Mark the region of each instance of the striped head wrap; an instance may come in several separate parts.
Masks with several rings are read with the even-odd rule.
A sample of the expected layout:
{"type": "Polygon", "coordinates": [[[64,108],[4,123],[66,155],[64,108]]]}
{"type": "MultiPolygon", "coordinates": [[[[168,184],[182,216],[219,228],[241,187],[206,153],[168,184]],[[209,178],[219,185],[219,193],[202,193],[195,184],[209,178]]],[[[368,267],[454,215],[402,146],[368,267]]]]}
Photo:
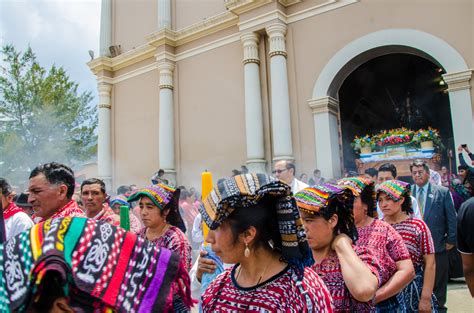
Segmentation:
{"type": "Polygon", "coordinates": [[[376,195],[374,183],[370,180],[364,177],[358,176],[360,177],[354,177],[342,178],[336,183],[341,187],[351,191],[355,197],[361,196],[364,191],[369,192],[372,200],[370,204],[367,203],[370,209],[369,217],[377,214],[376,207],[376,195]]]}
{"type": "Polygon", "coordinates": [[[112,207],[117,204],[119,204],[121,206],[125,206],[130,207],[130,203],[128,202],[126,197],[122,195],[121,195],[114,197],[110,202],[110,207],[112,207]]]}
{"type": "Polygon", "coordinates": [[[344,188],[331,184],[325,183],[323,184],[306,188],[295,194],[295,198],[299,209],[311,214],[319,213],[320,211],[329,206],[331,200],[335,198],[340,198],[342,201],[344,198],[345,192],[344,188]]]}
{"type": "Polygon", "coordinates": [[[396,180],[390,180],[384,182],[379,185],[378,184],[377,193],[378,196],[380,192],[383,192],[389,196],[389,197],[395,201],[399,201],[403,196],[409,195],[410,191],[410,184],[407,183],[402,181],[396,180]]]}
{"type": "Polygon", "coordinates": [[[199,208],[202,218],[212,231],[218,228],[227,217],[235,210],[244,207],[251,207],[257,205],[265,196],[269,196],[275,199],[276,203],[276,212],[278,223],[278,227],[282,240],[282,256],[286,262],[295,267],[297,273],[303,275],[304,267],[309,266],[313,263],[312,254],[307,242],[303,226],[295,200],[292,195],[290,186],[274,178],[264,174],[251,173],[239,175],[220,181],[216,187],[203,202],[203,206],[199,208]]]}

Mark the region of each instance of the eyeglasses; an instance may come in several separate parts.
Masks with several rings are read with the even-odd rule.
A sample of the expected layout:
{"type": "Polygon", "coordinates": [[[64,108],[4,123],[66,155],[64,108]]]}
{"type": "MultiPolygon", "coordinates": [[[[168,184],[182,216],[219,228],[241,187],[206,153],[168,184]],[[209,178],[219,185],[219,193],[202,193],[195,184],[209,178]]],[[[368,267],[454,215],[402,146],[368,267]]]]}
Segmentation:
{"type": "Polygon", "coordinates": [[[276,170],[273,170],[272,173],[275,174],[281,174],[283,172],[288,170],[289,169],[285,169],[281,170],[280,169],[276,170]]]}

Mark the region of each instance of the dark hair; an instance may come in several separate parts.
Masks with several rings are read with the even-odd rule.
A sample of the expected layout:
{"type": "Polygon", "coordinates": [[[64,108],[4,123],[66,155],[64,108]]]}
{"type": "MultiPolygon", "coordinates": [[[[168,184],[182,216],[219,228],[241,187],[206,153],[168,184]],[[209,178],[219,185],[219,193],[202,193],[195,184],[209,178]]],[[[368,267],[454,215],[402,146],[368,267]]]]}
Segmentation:
{"type": "Polygon", "coordinates": [[[360,196],[362,202],[367,205],[367,215],[370,217],[374,217],[374,213],[376,212],[376,206],[374,196],[374,186],[375,185],[371,184],[367,186],[366,186],[361,193],[360,196]]]}
{"type": "Polygon", "coordinates": [[[159,169],[157,173],[160,177],[165,174],[165,171],[163,169],[159,169]]]}
{"type": "Polygon", "coordinates": [[[82,190],[85,185],[89,185],[96,184],[100,185],[101,190],[105,195],[106,191],[106,188],[105,184],[101,179],[95,178],[89,178],[91,179],[84,180],[81,185],[81,192],[82,194],[82,190]]]}
{"type": "MultiPolygon", "coordinates": [[[[184,222],[179,211],[179,206],[178,202],[180,195],[180,189],[176,189],[176,191],[174,192],[172,200],[166,205],[164,206],[163,210],[160,210],[160,215],[163,216],[164,212],[164,211],[169,210],[167,217],[166,215],[166,220],[169,224],[178,228],[184,233],[186,232],[186,227],[184,222]]],[[[139,199],[145,197],[149,198],[150,197],[144,194],[139,197],[139,199]]]]}
{"type": "Polygon", "coordinates": [[[54,303],[58,298],[65,297],[65,294],[63,288],[63,281],[60,273],[56,271],[50,270],[45,275],[41,281],[38,291],[36,295],[32,301],[30,308],[34,312],[42,313],[46,313],[51,311],[54,303]]]}
{"type": "Polygon", "coordinates": [[[313,172],[313,174],[320,173],[322,172],[318,169],[315,169],[313,172]]]}
{"type": "Polygon", "coordinates": [[[5,195],[3,196],[8,196],[12,191],[11,185],[9,184],[5,178],[1,178],[0,176],[0,184],[1,194],[5,195]]]}
{"type": "Polygon", "coordinates": [[[394,180],[397,176],[397,169],[395,165],[391,163],[384,163],[379,167],[378,172],[391,172],[393,178],[394,180]]]}
{"type": "Polygon", "coordinates": [[[282,240],[279,230],[277,216],[275,207],[276,203],[275,199],[271,196],[268,195],[263,197],[261,201],[256,205],[249,207],[237,207],[229,216],[226,220],[230,225],[235,244],[238,240],[238,236],[252,226],[257,230],[254,242],[255,247],[258,247],[271,250],[270,241],[273,246],[273,249],[281,251],[282,247],[282,240]]]}
{"type": "MultiPolygon", "coordinates": [[[[414,213],[412,204],[410,187],[409,184],[405,189],[401,196],[404,198],[404,201],[401,206],[401,210],[407,214],[409,215],[413,213],[413,211],[414,213]]],[[[378,191],[376,197],[378,202],[379,194],[384,191],[378,191]]],[[[384,192],[386,194],[393,200],[396,202],[397,202],[386,193],[384,192]]]]}
{"type": "Polygon", "coordinates": [[[70,200],[74,192],[75,182],[74,173],[72,169],[67,166],[66,165],[54,162],[53,162],[40,165],[33,169],[29,177],[30,179],[39,175],[42,173],[50,184],[63,184],[67,186],[67,198],[70,200]]]}
{"type": "Polygon", "coordinates": [[[180,195],[180,199],[183,200],[191,196],[192,195],[191,192],[187,191],[189,190],[183,189],[179,189],[181,190],[180,195]]]}
{"type": "Polygon", "coordinates": [[[459,165],[458,167],[458,171],[461,170],[468,170],[469,168],[469,166],[467,165],[459,165]]]}
{"type": "Polygon", "coordinates": [[[289,169],[293,169],[293,175],[296,175],[296,168],[294,163],[289,161],[285,161],[285,168],[289,170],[289,169]]]}
{"type": "Polygon", "coordinates": [[[410,164],[409,169],[410,167],[410,172],[412,172],[412,168],[415,167],[423,167],[423,168],[428,174],[430,171],[428,164],[425,161],[420,159],[416,159],[410,164]]]}
{"type": "Polygon", "coordinates": [[[126,185],[122,185],[117,188],[117,194],[120,195],[124,194],[131,191],[131,187],[126,185]]]}
{"type": "MultiPolygon", "coordinates": [[[[373,177],[378,175],[378,173],[377,169],[376,169],[372,167],[371,168],[367,168],[364,172],[364,173],[369,175],[369,176],[373,177]]],[[[394,177],[396,177],[395,175],[394,177]]],[[[396,172],[396,169],[395,170],[396,172]]]]}

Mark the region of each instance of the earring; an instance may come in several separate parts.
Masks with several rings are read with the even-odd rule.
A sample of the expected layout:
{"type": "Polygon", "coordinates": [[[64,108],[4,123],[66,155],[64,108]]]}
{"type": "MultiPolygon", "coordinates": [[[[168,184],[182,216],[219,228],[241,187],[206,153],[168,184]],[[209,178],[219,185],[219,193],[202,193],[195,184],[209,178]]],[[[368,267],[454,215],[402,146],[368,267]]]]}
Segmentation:
{"type": "Polygon", "coordinates": [[[249,250],[248,245],[246,242],[245,245],[246,246],[244,252],[244,256],[248,258],[250,255],[250,248],[249,250]]]}

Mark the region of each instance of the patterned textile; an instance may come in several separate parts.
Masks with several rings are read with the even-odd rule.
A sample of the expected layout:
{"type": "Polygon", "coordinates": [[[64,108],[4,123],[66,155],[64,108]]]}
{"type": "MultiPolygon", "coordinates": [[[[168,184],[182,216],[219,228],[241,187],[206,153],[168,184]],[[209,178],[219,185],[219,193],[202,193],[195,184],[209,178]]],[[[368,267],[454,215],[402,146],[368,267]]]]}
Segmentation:
{"type": "Polygon", "coordinates": [[[345,190],[338,186],[330,184],[325,183],[317,186],[311,187],[306,188],[296,194],[295,197],[299,209],[312,214],[321,212],[320,210],[329,206],[332,199],[336,198],[343,199],[346,194],[345,190]]]}
{"type": "Polygon", "coordinates": [[[282,238],[282,255],[285,261],[291,265],[295,266],[299,276],[303,275],[303,268],[312,264],[313,260],[311,251],[306,240],[306,236],[295,200],[288,185],[272,177],[262,174],[253,173],[249,174],[238,175],[220,182],[203,202],[203,207],[199,207],[202,218],[211,230],[215,230],[236,208],[243,207],[249,207],[258,204],[263,197],[268,195],[276,199],[276,209],[279,231],[282,238]]]}
{"type": "Polygon", "coordinates": [[[113,211],[108,205],[104,204],[103,208],[97,215],[93,217],[93,219],[98,220],[100,220],[108,223],[114,226],[120,226],[120,217],[116,214],[113,211]]]}
{"type": "Polygon", "coordinates": [[[420,219],[414,218],[409,218],[397,224],[390,225],[400,234],[404,241],[409,253],[413,263],[414,267],[421,266],[425,263],[423,257],[426,254],[434,254],[435,252],[434,246],[430,230],[424,221],[420,219]]]}
{"type": "Polygon", "coordinates": [[[125,196],[120,195],[115,197],[110,201],[110,202],[109,206],[113,208],[114,206],[114,205],[118,204],[120,206],[126,206],[130,208],[130,204],[125,196]]]}
{"type": "MultiPolygon", "coordinates": [[[[312,265],[312,268],[324,282],[329,290],[333,301],[334,308],[334,312],[374,312],[374,304],[372,300],[368,302],[360,302],[353,298],[346,286],[343,277],[339,260],[335,251],[331,250],[329,254],[321,263],[312,265]]],[[[376,258],[369,249],[363,247],[353,246],[354,250],[361,260],[367,265],[370,270],[377,278],[380,286],[381,278],[379,273],[381,273],[381,267],[376,258]]]]}
{"type": "MultiPolygon", "coordinates": [[[[192,248],[187,238],[183,232],[178,228],[171,225],[168,230],[162,235],[160,237],[150,241],[152,243],[156,246],[166,248],[179,254],[184,265],[187,271],[191,270],[192,262],[192,248]]],[[[142,228],[137,234],[140,238],[146,239],[146,232],[147,228],[142,228]]]]}
{"type": "Polygon", "coordinates": [[[403,196],[406,196],[410,194],[410,186],[409,184],[402,181],[396,180],[390,180],[382,183],[378,185],[377,192],[377,194],[381,192],[385,193],[391,198],[395,201],[399,201],[403,196]]]}
{"type": "Polygon", "coordinates": [[[305,268],[304,273],[304,278],[301,284],[305,292],[310,296],[305,297],[292,276],[296,275],[293,269],[289,266],[268,280],[253,287],[247,288],[240,287],[235,280],[236,265],[232,268],[227,270],[221,274],[211,283],[202,296],[202,312],[332,312],[331,297],[325,285],[314,271],[309,268],[305,268]],[[306,302],[309,297],[310,303],[306,302]]]}
{"type": "Polygon", "coordinates": [[[166,249],[160,249],[131,233],[104,222],[91,219],[66,217],[68,218],[50,219],[34,226],[30,230],[12,238],[0,247],[0,311],[13,311],[24,312],[30,300],[36,299],[35,295],[45,274],[50,270],[59,271],[66,278],[62,283],[70,299],[70,304],[76,312],[104,312],[106,308],[124,312],[154,312],[169,311],[172,307],[170,287],[173,283],[183,287],[179,289],[179,294],[188,306],[192,305],[189,284],[189,277],[180,261],[179,256],[166,249]]]}
{"type": "Polygon", "coordinates": [[[15,215],[17,213],[22,212],[24,211],[15,204],[16,203],[11,202],[6,208],[3,212],[3,216],[4,220],[6,220],[11,217],[15,215]]]}
{"type": "Polygon", "coordinates": [[[179,205],[178,205],[180,190],[169,186],[164,184],[158,184],[156,185],[152,185],[138,190],[128,198],[128,202],[136,201],[142,196],[146,196],[151,199],[156,206],[162,211],[170,202],[170,206],[178,209],[179,205]]]}
{"type": "MultiPolygon", "coordinates": [[[[408,313],[419,312],[418,308],[421,296],[422,288],[423,290],[424,271],[422,266],[415,266],[415,278],[397,295],[397,299],[400,304],[399,308],[399,312],[408,313]]],[[[432,312],[437,312],[437,303],[436,298],[433,293],[431,300],[432,312]]]]}
{"type": "MultiPolygon", "coordinates": [[[[82,211],[74,200],[70,200],[66,205],[50,217],[50,219],[58,218],[71,217],[85,217],[85,213],[82,211]]],[[[40,223],[45,221],[45,219],[40,217],[35,217],[37,216],[33,215],[33,219],[35,223],[40,223]]]]}
{"type": "Polygon", "coordinates": [[[376,209],[376,195],[374,185],[374,183],[370,180],[364,177],[349,177],[347,178],[343,178],[338,181],[337,180],[337,185],[343,188],[349,189],[353,194],[355,197],[359,197],[364,190],[364,189],[369,188],[370,188],[372,195],[373,203],[372,207],[376,209]]]}
{"type": "Polygon", "coordinates": [[[379,260],[381,272],[380,275],[382,280],[381,285],[385,284],[392,275],[397,271],[396,262],[408,259],[410,259],[410,255],[400,234],[392,227],[387,223],[378,219],[374,219],[369,225],[357,229],[359,236],[357,243],[357,246],[369,248],[373,253],[375,257],[379,260]]]}

